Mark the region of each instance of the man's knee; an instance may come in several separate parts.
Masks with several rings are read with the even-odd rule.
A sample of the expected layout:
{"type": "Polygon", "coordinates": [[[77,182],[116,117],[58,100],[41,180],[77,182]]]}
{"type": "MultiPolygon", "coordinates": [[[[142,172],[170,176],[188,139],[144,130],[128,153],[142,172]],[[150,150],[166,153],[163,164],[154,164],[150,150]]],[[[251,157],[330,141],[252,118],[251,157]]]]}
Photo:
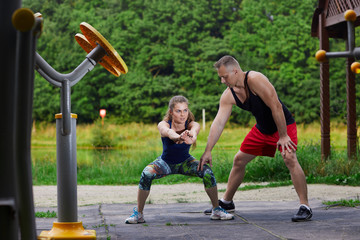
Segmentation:
{"type": "Polygon", "coordinates": [[[287,152],[283,158],[286,165],[289,169],[291,169],[295,167],[299,164],[297,159],[296,154],[295,152],[290,152],[292,153],[287,152]]]}
{"type": "Polygon", "coordinates": [[[244,155],[239,152],[239,153],[236,154],[234,158],[233,165],[235,167],[244,167],[252,160],[247,158],[244,155]]]}

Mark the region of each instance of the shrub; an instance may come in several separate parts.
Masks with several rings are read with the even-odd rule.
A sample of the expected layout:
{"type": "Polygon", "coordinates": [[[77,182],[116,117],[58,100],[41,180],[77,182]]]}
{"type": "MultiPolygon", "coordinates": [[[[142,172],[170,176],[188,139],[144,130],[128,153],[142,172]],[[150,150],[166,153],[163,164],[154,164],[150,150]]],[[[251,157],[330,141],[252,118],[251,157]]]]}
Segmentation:
{"type": "Polygon", "coordinates": [[[113,143],[112,134],[110,130],[108,130],[107,124],[102,124],[100,120],[99,120],[95,122],[95,126],[92,130],[92,145],[97,148],[109,148],[113,147],[113,143]]]}

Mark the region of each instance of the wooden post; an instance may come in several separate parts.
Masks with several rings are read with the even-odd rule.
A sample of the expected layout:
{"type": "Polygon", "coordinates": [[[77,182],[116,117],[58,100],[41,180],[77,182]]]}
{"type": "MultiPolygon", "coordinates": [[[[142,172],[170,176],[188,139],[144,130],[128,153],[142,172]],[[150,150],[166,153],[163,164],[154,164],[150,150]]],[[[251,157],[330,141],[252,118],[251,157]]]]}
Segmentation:
{"type": "Polygon", "coordinates": [[[202,123],[203,127],[203,131],[205,131],[205,109],[202,109],[202,121],[203,125],[202,123]]]}
{"type": "Polygon", "coordinates": [[[356,158],[357,142],[357,137],[356,116],[356,91],[355,76],[353,72],[351,70],[351,65],[354,61],[354,58],[347,58],[346,78],[347,92],[347,148],[348,158],[356,158]]]}

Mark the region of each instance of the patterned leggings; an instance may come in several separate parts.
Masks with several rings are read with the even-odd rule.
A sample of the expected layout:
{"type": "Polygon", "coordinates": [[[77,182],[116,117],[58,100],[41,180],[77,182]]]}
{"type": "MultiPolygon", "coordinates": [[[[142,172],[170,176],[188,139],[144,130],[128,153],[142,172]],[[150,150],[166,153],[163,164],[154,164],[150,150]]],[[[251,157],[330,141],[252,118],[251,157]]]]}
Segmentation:
{"type": "Polygon", "coordinates": [[[216,186],[216,180],[213,173],[211,169],[208,165],[203,165],[203,171],[196,171],[199,164],[198,160],[191,156],[183,162],[176,164],[169,164],[159,157],[156,160],[145,167],[141,175],[140,183],[139,184],[139,188],[143,190],[150,190],[151,184],[153,179],[158,179],[171,174],[180,174],[190,176],[197,176],[203,179],[203,181],[205,188],[210,188],[216,186]]]}

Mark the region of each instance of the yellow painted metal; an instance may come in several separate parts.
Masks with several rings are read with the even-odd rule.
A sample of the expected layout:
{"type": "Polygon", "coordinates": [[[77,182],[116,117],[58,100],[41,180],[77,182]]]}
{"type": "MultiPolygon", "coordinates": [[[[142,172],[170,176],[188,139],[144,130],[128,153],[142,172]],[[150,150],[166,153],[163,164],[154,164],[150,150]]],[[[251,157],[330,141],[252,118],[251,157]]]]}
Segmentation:
{"type": "Polygon", "coordinates": [[[348,10],[344,13],[344,17],[346,21],[348,21],[355,22],[357,17],[355,11],[351,9],[349,10],[348,10]]]}
{"type": "MultiPolygon", "coordinates": [[[[75,38],[78,43],[87,53],[91,52],[94,48],[86,38],[85,36],[79,33],[78,32],[75,36],[75,38]]],[[[120,76],[120,71],[115,68],[104,58],[102,58],[99,62],[100,66],[101,65],[107,70],[114,75],[118,77],[120,76]]]]}
{"type": "Polygon", "coordinates": [[[351,71],[357,74],[359,74],[360,72],[360,63],[358,62],[353,62],[351,65],[351,71]]]}
{"type": "Polygon", "coordinates": [[[80,25],[80,29],[89,42],[94,48],[99,44],[105,50],[107,54],[104,58],[104,59],[114,67],[118,69],[122,74],[126,74],[128,72],[128,68],[127,66],[121,57],[108,41],[93,27],[89,24],[83,21],[80,25]]]}
{"type": "Polygon", "coordinates": [[[96,239],[96,231],[94,230],[85,230],[82,224],[82,222],[54,222],[53,224],[53,228],[49,231],[42,231],[38,238],[38,240],[46,240],[44,239],[51,240],[64,240],[75,239],[73,240],[80,239],[96,239]]]}
{"type": "Polygon", "coordinates": [[[13,14],[12,19],[12,23],[14,27],[18,30],[22,32],[27,32],[31,30],[34,27],[35,21],[34,13],[29,9],[25,8],[19,8],[21,9],[17,9],[13,14]]]}
{"type": "MultiPolygon", "coordinates": [[[[57,113],[59,114],[55,114],[55,119],[62,119],[62,113],[57,113]]],[[[71,113],[71,118],[73,118],[77,119],[77,114],[71,113]]]]}
{"type": "Polygon", "coordinates": [[[327,60],[326,55],[326,51],[322,50],[318,50],[320,51],[317,51],[315,56],[317,60],[317,61],[322,62],[328,61],[327,60]]]}

